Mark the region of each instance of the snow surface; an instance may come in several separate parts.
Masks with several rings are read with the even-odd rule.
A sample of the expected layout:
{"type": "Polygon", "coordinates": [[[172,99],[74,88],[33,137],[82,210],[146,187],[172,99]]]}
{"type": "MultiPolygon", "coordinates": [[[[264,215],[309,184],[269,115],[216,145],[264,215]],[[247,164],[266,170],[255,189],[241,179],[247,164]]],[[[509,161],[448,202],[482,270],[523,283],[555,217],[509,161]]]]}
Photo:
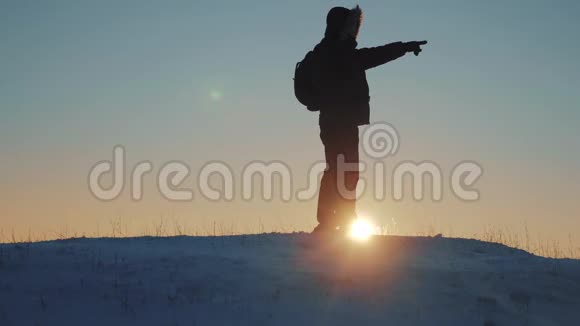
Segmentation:
{"type": "Polygon", "coordinates": [[[542,258],[500,245],[462,239],[378,236],[363,244],[344,239],[322,240],[307,233],[209,237],[195,237],[103,239],[75,239],[27,244],[0,244],[0,325],[306,325],[577,325],[580,318],[580,261],[542,258]]]}

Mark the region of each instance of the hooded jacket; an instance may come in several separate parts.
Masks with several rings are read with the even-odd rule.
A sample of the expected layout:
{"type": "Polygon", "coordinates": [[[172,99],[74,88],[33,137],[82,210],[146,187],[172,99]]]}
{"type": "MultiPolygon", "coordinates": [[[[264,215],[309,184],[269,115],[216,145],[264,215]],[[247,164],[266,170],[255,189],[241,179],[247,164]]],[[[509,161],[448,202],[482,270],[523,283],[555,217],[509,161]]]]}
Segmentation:
{"type": "Polygon", "coordinates": [[[377,47],[357,49],[356,36],[362,20],[362,12],[358,6],[351,10],[339,7],[331,9],[327,18],[327,27],[325,36],[322,40],[314,49],[317,59],[317,67],[313,82],[318,91],[319,96],[316,105],[320,112],[319,122],[320,126],[335,125],[361,125],[368,124],[370,119],[369,88],[366,77],[366,70],[376,67],[403,56],[407,52],[404,43],[398,42],[377,47]]]}

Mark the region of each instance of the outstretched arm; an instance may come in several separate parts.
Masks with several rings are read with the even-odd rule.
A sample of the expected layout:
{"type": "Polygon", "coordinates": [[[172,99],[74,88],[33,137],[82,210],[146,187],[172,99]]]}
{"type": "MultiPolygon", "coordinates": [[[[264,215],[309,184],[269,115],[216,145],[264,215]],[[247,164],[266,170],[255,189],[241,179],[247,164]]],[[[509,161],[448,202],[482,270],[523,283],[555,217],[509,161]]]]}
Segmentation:
{"type": "Polygon", "coordinates": [[[404,56],[407,52],[412,52],[417,56],[422,51],[421,46],[427,44],[427,41],[415,41],[413,42],[397,42],[377,47],[357,49],[355,53],[356,60],[358,61],[365,70],[373,68],[404,56]]]}

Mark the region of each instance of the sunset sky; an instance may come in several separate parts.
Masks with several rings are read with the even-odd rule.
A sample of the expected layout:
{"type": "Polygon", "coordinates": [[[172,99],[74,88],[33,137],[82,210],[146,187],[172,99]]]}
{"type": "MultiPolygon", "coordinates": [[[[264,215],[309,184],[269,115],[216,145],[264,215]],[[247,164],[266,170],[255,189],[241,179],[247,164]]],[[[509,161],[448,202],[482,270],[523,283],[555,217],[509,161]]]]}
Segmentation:
{"type": "MultiPolygon", "coordinates": [[[[326,13],[334,5],[354,6],[356,2],[296,1],[19,1],[0,1],[0,228],[5,241],[13,231],[20,238],[30,233],[54,237],[60,233],[109,234],[112,219],[124,219],[127,228],[139,232],[163,217],[203,231],[216,225],[241,231],[310,230],[315,223],[316,201],[244,200],[237,194],[232,202],[210,202],[197,192],[196,180],[199,168],[209,161],[225,161],[239,177],[244,166],[251,161],[282,161],[291,167],[296,188],[305,186],[309,166],[323,158],[316,113],[307,112],[293,97],[292,82],[294,65],[323,37],[326,13]],[[131,201],[128,185],[118,199],[106,203],[93,198],[86,183],[90,168],[99,161],[112,159],[113,146],[120,144],[126,149],[128,168],[145,159],[153,163],[153,173],[146,176],[143,201],[131,201]],[[194,201],[176,203],[164,199],[155,188],[155,176],[161,165],[171,161],[185,161],[193,171],[183,185],[194,190],[194,201]]],[[[580,2],[574,1],[360,1],[366,16],[358,39],[360,48],[397,41],[426,40],[430,41],[419,58],[411,55],[367,72],[371,91],[371,121],[387,121],[397,128],[401,138],[400,151],[385,162],[389,168],[404,160],[437,162],[446,172],[463,160],[477,161],[485,171],[476,185],[482,195],[478,202],[463,202],[451,195],[446,174],[443,201],[413,201],[410,194],[402,201],[376,201],[370,195],[362,198],[357,209],[379,224],[401,233],[418,233],[433,227],[446,234],[479,234],[490,225],[520,232],[526,224],[533,234],[567,243],[569,234],[580,244],[580,209],[578,205],[580,190],[580,60],[580,2]]]]}

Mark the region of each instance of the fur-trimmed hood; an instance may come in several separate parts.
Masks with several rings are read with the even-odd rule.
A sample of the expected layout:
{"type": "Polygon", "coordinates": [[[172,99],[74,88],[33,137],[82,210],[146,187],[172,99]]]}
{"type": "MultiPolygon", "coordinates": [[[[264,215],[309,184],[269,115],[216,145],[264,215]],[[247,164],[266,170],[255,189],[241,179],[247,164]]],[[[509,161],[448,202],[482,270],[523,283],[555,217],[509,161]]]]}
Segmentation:
{"type": "Polygon", "coordinates": [[[350,10],[343,7],[335,7],[330,10],[327,16],[327,25],[325,35],[326,38],[332,39],[347,40],[349,39],[356,40],[363,20],[363,12],[358,5],[350,10]]]}

